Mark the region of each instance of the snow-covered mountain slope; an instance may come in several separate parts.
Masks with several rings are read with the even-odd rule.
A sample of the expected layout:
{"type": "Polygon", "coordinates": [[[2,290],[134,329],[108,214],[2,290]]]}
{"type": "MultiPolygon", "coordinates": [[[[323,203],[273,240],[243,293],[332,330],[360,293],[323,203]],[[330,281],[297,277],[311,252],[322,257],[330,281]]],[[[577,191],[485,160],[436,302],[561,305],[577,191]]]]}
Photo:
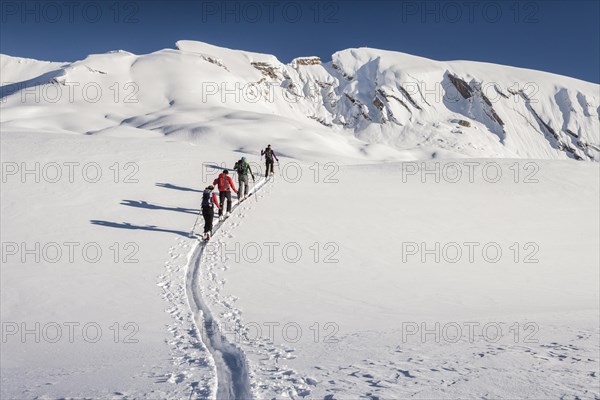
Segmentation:
{"type": "MultiPolygon", "coordinates": [[[[31,80],[55,71],[59,71],[69,63],[61,63],[40,61],[32,59],[13,57],[4,55],[0,55],[0,66],[2,86],[9,82],[16,83],[31,80]]],[[[48,81],[40,83],[48,83],[48,81]]]]}
{"type": "MultiPolygon", "coordinates": [[[[316,57],[297,58],[289,64],[280,63],[275,56],[215,47],[201,42],[179,41],[176,50],[167,49],[141,56],[121,51],[89,56],[84,60],[67,64],[38,62],[2,55],[2,123],[5,128],[34,129],[40,125],[52,130],[92,134],[147,135],[149,131],[181,136],[189,140],[207,140],[216,134],[235,145],[248,141],[248,125],[266,118],[282,130],[295,131],[295,139],[279,147],[287,154],[302,159],[303,149],[318,147],[324,154],[380,160],[450,156],[600,160],[600,94],[598,85],[548,73],[490,64],[462,61],[440,62],[400,53],[367,48],[349,49],[335,53],[330,62],[323,63],[316,57]]],[[[274,136],[261,138],[271,142],[282,138],[274,136]]]]}
{"type": "MultiPolygon", "coordinates": [[[[0,192],[2,251],[0,303],[4,337],[0,354],[2,399],[62,398],[127,399],[217,399],[220,367],[208,348],[210,336],[194,318],[188,289],[204,300],[223,335],[245,353],[253,399],[460,398],[598,398],[599,254],[599,165],[563,160],[467,160],[476,165],[471,182],[466,173],[455,183],[405,173],[420,162],[341,165],[334,171],[281,157],[281,173],[255,197],[241,204],[215,235],[198,268],[197,281],[187,279],[198,241],[188,237],[201,201],[201,190],[217,176],[213,164],[231,165],[241,154],[224,143],[190,143],[165,137],[130,138],[3,130],[0,139],[1,161],[18,169],[7,172],[0,192]],[[502,170],[501,181],[491,183],[482,170],[488,162],[502,170]],[[449,251],[443,256],[424,252],[438,245],[449,251]],[[404,244],[419,245],[420,251],[407,257],[404,244]],[[513,178],[516,161],[521,173],[518,184],[513,178]],[[476,244],[472,263],[466,243],[476,244]],[[537,166],[532,177],[524,165],[537,166]],[[460,260],[454,262],[456,246],[461,250],[460,260]],[[497,261],[495,245],[501,248],[502,257],[497,261]],[[462,335],[455,341],[457,325],[462,335]]],[[[419,169],[433,171],[437,165],[463,164],[463,160],[425,161],[419,169]]],[[[257,148],[245,154],[255,166],[260,161],[257,148]]],[[[280,134],[265,123],[265,135],[280,134]]]]}
{"type": "Polygon", "coordinates": [[[309,56],[285,65],[268,55],[230,50],[193,42],[180,42],[177,49],[139,56],[122,51],[92,56],[76,63],[48,63],[1,56],[0,153],[3,174],[0,199],[2,250],[0,305],[3,334],[0,355],[0,398],[223,399],[222,391],[237,384],[254,399],[438,398],[598,398],[599,278],[599,164],[569,160],[492,160],[488,157],[579,158],[598,161],[598,85],[532,71],[467,62],[442,63],[397,53],[363,49],[341,51],[327,64],[309,56]],[[264,170],[259,151],[270,141],[281,159],[274,178],[223,222],[204,251],[189,234],[198,214],[202,189],[244,154],[252,164],[259,181],[264,170]],[[397,162],[389,161],[476,156],[489,158],[397,162]],[[437,97],[436,85],[447,88],[437,97]],[[482,88],[491,81],[491,95],[482,88]]]}

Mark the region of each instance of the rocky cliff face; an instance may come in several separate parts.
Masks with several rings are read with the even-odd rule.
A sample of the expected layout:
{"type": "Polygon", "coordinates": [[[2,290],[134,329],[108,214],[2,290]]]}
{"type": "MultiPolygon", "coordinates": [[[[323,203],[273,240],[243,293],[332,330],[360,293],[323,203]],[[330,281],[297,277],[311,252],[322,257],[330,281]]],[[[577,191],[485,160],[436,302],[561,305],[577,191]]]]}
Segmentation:
{"type": "Polygon", "coordinates": [[[337,126],[353,130],[358,137],[368,141],[378,141],[401,147],[417,146],[437,140],[439,146],[459,152],[466,147],[476,148],[485,145],[509,156],[569,158],[579,160],[600,160],[599,131],[599,89],[597,85],[547,73],[488,64],[465,62],[437,62],[397,53],[368,49],[354,49],[335,53],[331,62],[323,63],[317,58],[300,58],[287,65],[278,62],[262,65],[262,71],[269,70],[262,83],[283,88],[294,101],[294,105],[306,115],[328,127],[337,126]],[[493,143],[485,143],[484,137],[493,143]]]}

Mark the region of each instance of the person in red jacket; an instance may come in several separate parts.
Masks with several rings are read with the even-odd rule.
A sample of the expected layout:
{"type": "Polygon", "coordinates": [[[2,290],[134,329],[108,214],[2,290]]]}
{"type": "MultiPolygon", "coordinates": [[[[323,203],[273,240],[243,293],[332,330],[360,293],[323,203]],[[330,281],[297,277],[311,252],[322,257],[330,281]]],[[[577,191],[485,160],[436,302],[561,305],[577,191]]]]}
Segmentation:
{"type": "Polygon", "coordinates": [[[227,169],[226,169],[214,180],[213,185],[217,185],[219,192],[219,197],[221,206],[219,210],[219,218],[223,220],[224,207],[224,203],[227,199],[227,212],[225,216],[226,217],[230,216],[232,204],[231,191],[232,189],[237,195],[237,189],[236,189],[227,169]]]}

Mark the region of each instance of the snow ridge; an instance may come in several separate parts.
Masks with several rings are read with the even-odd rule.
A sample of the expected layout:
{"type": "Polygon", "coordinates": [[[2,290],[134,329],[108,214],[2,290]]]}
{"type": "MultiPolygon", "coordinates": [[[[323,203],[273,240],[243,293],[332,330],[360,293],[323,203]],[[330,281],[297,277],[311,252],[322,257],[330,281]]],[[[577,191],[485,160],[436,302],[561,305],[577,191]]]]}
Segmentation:
{"type": "MultiPolygon", "coordinates": [[[[324,153],[381,161],[401,160],[406,152],[413,152],[413,159],[434,153],[465,157],[560,159],[600,161],[600,98],[597,84],[539,71],[468,61],[436,61],[401,53],[367,48],[348,49],[336,53],[325,63],[317,57],[300,57],[286,65],[272,55],[222,48],[199,42],[179,41],[175,49],[165,49],[150,54],[112,53],[91,56],[71,64],[46,63],[0,55],[0,64],[3,70],[0,91],[3,129],[37,129],[41,126],[50,131],[122,136],[172,135],[199,142],[222,135],[234,147],[251,146],[247,132],[254,120],[261,129],[266,121],[278,125],[277,130],[291,128],[297,141],[280,150],[299,159],[299,148],[322,148],[324,153]],[[360,156],[361,146],[376,146],[379,150],[360,156]],[[76,114],[76,118],[59,118],[55,116],[76,114]],[[93,96],[86,90],[93,87],[99,95],[93,96]]],[[[261,141],[276,141],[276,134],[261,141]]]]}

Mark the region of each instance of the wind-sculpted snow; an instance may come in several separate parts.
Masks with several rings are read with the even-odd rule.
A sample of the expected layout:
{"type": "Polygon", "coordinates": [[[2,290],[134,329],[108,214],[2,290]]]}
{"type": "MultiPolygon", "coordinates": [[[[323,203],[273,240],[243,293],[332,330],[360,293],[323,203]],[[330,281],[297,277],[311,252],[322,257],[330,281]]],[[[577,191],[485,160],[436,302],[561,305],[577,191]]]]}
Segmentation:
{"type": "MultiPolygon", "coordinates": [[[[328,63],[314,57],[298,58],[285,65],[271,55],[226,49],[198,42],[178,41],[176,50],[168,49],[145,55],[117,52],[90,56],[84,60],[68,64],[47,63],[2,56],[2,123],[5,128],[34,129],[42,124],[48,130],[95,134],[145,136],[148,130],[193,141],[216,140],[240,147],[248,143],[248,133],[268,124],[280,125],[277,129],[288,141],[281,150],[297,158],[305,158],[302,148],[317,148],[324,154],[374,160],[394,160],[456,154],[460,157],[495,157],[600,160],[599,85],[549,73],[476,62],[460,61],[441,62],[400,53],[366,48],[344,50],[334,54],[328,63]],[[377,146],[365,152],[366,144],[377,146]]],[[[275,141],[279,136],[265,132],[264,140],[275,141]]]]}

